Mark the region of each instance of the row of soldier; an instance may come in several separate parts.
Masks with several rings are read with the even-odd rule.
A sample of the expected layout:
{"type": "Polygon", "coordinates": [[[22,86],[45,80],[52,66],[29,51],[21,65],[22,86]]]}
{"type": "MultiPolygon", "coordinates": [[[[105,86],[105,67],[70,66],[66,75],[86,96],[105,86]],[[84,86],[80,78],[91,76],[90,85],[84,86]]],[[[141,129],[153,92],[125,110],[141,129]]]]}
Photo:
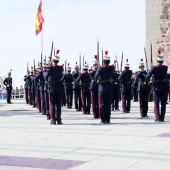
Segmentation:
{"type": "MultiPolygon", "coordinates": [[[[62,124],[61,117],[61,107],[66,104],[68,108],[72,108],[73,94],[74,92],[74,103],[76,111],[83,111],[83,114],[90,114],[91,106],[92,104],[92,110],[94,118],[101,118],[101,124],[110,123],[111,110],[119,110],[119,101],[122,100],[122,111],[125,113],[129,113],[131,104],[131,92],[133,81],[137,82],[137,90],[140,106],[139,108],[141,117],[148,117],[147,113],[148,111],[148,96],[150,96],[150,78],[152,79],[154,102],[155,107],[154,111],[155,115],[155,121],[164,121],[166,109],[168,87],[167,80],[167,73],[168,67],[163,65],[164,57],[159,54],[158,53],[157,60],[158,65],[154,67],[148,72],[144,70],[144,64],[142,60],[139,66],[139,72],[136,73],[135,79],[132,79],[132,70],[129,69],[128,60],[124,66],[124,70],[119,73],[115,69],[115,65],[110,65],[110,57],[106,55],[103,59],[103,66],[98,66],[97,60],[93,62],[93,68],[89,72],[89,67],[87,63],[83,65],[83,73],[80,73],[78,65],[76,64],[72,73],[71,71],[71,67],[67,66],[67,73],[63,73],[63,66],[59,65],[59,56],[56,55],[53,59],[53,64],[44,62],[42,67],[42,65],[37,68],[38,72],[35,70],[31,70],[31,75],[28,71],[28,75],[24,77],[25,85],[25,89],[26,103],[38,108],[41,113],[48,116],[46,118],[51,120],[50,125],[62,124]],[[161,102],[161,110],[160,112],[159,105],[160,100],[161,102]],[[66,102],[64,101],[64,97],[66,97],[66,102]]],[[[134,92],[134,100],[138,100],[136,98],[134,92]]]]}

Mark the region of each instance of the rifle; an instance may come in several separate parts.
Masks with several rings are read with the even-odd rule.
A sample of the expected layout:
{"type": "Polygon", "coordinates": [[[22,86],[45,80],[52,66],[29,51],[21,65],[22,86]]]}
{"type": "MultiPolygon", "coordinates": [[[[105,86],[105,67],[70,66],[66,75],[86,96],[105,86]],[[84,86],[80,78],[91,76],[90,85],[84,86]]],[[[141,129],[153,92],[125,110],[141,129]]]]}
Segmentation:
{"type": "Polygon", "coordinates": [[[148,65],[147,57],[146,52],[146,50],[144,46],[145,57],[146,65],[147,72],[149,70],[148,65]]]}
{"type": "MultiPolygon", "coordinates": [[[[83,73],[84,61],[84,55],[83,57],[83,64],[82,71],[83,73]]],[[[80,69],[80,71],[81,71],[81,70],[80,69]]]]}
{"type": "Polygon", "coordinates": [[[153,66],[153,62],[152,55],[152,43],[151,45],[151,68],[153,66]]]}
{"type": "Polygon", "coordinates": [[[34,61],[33,65],[34,63],[34,72],[35,70],[35,58],[34,61]]]}
{"type": "Polygon", "coordinates": [[[118,63],[117,56],[115,55],[117,66],[117,70],[119,73],[119,67],[118,63]]]}
{"type": "Polygon", "coordinates": [[[52,59],[52,54],[53,50],[54,40],[53,40],[51,48],[50,57],[50,62],[52,59]]]}
{"type": "Polygon", "coordinates": [[[67,58],[65,61],[65,70],[64,68],[65,74],[67,70],[66,66],[67,68],[67,58]]]}
{"type": "Polygon", "coordinates": [[[99,39],[97,39],[97,65],[99,65],[99,39]]]}
{"type": "Polygon", "coordinates": [[[79,56],[79,69],[81,72],[81,53],[79,56]]]}
{"type": "Polygon", "coordinates": [[[28,62],[27,63],[27,74],[29,70],[28,62]]]}
{"type": "Polygon", "coordinates": [[[102,49],[102,67],[103,65],[103,47],[102,49]]]}
{"type": "Polygon", "coordinates": [[[42,68],[42,59],[43,61],[42,51],[41,53],[41,70],[42,68]]]}
{"type": "Polygon", "coordinates": [[[123,61],[123,50],[122,53],[121,66],[120,71],[122,71],[123,61]]]}

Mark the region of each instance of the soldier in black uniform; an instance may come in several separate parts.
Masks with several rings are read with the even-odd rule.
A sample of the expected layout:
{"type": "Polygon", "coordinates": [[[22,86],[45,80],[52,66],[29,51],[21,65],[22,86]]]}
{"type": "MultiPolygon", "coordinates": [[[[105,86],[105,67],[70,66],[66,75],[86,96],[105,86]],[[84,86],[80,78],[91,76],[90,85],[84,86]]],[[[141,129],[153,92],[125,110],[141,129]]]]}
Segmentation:
{"type": "Polygon", "coordinates": [[[155,110],[155,114],[156,118],[155,121],[158,121],[163,122],[165,118],[166,108],[166,102],[167,96],[166,98],[168,86],[167,85],[166,79],[168,67],[164,65],[163,66],[164,57],[160,55],[161,51],[159,49],[158,52],[157,61],[158,65],[156,66],[154,66],[152,70],[150,70],[146,76],[149,82],[151,76],[155,77],[154,78],[153,85],[154,100],[155,110]],[[161,104],[161,109],[159,109],[159,104],[161,104]]]}
{"type": "Polygon", "coordinates": [[[76,83],[78,82],[76,81],[79,75],[79,68],[77,64],[76,64],[74,69],[76,70],[73,72],[72,71],[73,83],[74,97],[75,107],[76,111],[81,111],[82,107],[81,95],[80,84],[76,83]]]}
{"type": "Polygon", "coordinates": [[[142,118],[144,117],[148,117],[147,113],[148,111],[148,101],[149,87],[148,80],[147,82],[146,76],[147,72],[144,69],[144,64],[142,59],[140,64],[139,62],[139,67],[140,71],[137,74],[136,79],[137,77],[138,86],[137,90],[139,95],[140,111],[140,113],[142,118]]]}
{"type": "Polygon", "coordinates": [[[110,57],[107,56],[107,51],[105,52],[106,56],[103,57],[103,61],[104,65],[103,67],[99,67],[95,75],[95,79],[96,83],[100,78],[99,86],[99,90],[98,88],[100,99],[100,111],[101,123],[110,123],[111,110],[111,106],[112,88],[111,79],[113,74],[114,68],[114,66],[109,66],[110,62],[110,57]]]}
{"type": "Polygon", "coordinates": [[[84,72],[81,74],[79,74],[79,76],[76,81],[78,85],[81,80],[81,88],[82,98],[83,114],[90,114],[91,98],[90,91],[89,86],[90,88],[90,81],[91,83],[90,77],[88,71],[88,64],[85,64],[83,67],[84,72]]]}
{"type": "Polygon", "coordinates": [[[133,98],[133,102],[137,102],[138,100],[138,91],[137,93],[138,82],[136,76],[137,72],[135,72],[133,77],[132,80],[132,90],[133,98]]]}
{"type": "Polygon", "coordinates": [[[94,82],[94,77],[97,70],[97,63],[95,60],[93,63],[93,71],[92,69],[89,73],[91,81],[90,87],[89,88],[91,91],[92,105],[92,109],[94,117],[95,118],[99,118],[99,108],[98,93],[98,84],[95,80],[94,82]]]}
{"type": "Polygon", "coordinates": [[[123,113],[128,113],[130,112],[131,96],[131,82],[132,74],[132,70],[129,70],[129,67],[128,60],[127,58],[124,71],[122,71],[118,79],[119,81],[122,85],[121,92],[122,90],[122,105],[123,113]]]}
{"type": "Polygon", "coordinates": [[[45,78],[46,83],[48,81],[48,77],[51,76],[51,80],[49,89],[50,95],[50,102],[51,108],[52,120],[50,124],[52,125],[56,125],[56,120],[57,122],[57,124],[62,124],[61,119],[61,110],[62,92],[62,83],[60,82],[62,77],[63,70],[63,66],[58,66],[59,58],[60,57],[56,56],[55,57],[53,60],[53,66],[51,67],[47,70],[47,74],[45,78]],[[55,115],[55,109],[57,109],[56,111],[57,113],[57,118],[55,115]],[[56,108],[55,107],[56,105],[56,108]]]}
{"type": "Polygon", "coordinates": [[[61,80],[62,84],[64,81],[64,85],[66,96],[67,109],[68,108],[72,108],[73,93],[72,86],[73,80],[71,72],[71,68],[69,65],[67,68],[67,73],[63,75],[62,79],[61,80]]]}
{"type": "Polygon", "coordinates": [[[6,78],[5,79],[3,83],[6,87],[7,97],[7,104],[11,104],[12,103],[11,100],[12,84],[12,81],[11,72],[8,72],[8,77],[6,78]]]}
{"type": "MultiPolygon", "coordinates": [[[[117,110],[119,110],[119,106],[120,94],[120,85],[118,81],[119,74],[118,73],[116,70],[114,70],[111,81],[112,85],[112,111],[117,110]]],[[[114,66],[116,69],[116,60],[114,66]]]]}
{"type": "Polygon", "coordinates": [[[29,77],[30,72],[31,71],[27,70],[27,75],[24,76],[24,80],[25,82],[24,86],[25,92],[25,96],[26,104],[30,103],[29,102],[28,93],[28,89],[29,83],[28,79],[26,79],[28,75],[29,77]]]}

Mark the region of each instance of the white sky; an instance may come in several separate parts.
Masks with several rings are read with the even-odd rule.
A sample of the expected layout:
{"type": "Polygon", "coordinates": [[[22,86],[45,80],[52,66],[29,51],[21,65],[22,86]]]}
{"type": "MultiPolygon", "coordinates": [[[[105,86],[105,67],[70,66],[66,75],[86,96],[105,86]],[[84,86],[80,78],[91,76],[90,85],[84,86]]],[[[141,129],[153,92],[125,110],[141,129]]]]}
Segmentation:
{"type": "MultiPolygon", "coordinates": [[[[63,64],[66,57],[73,69],[76,60],[78,62],[80,53],[85,56],[85,60],[91,65],[95,54],[97,54],[97,38],[99,38],[100,46],[100,58],[101,56],[101,50],[108,50],[111,61],[112,64],[115,59],[115,55],[116,53],[120,66],[121,55],[122,49],[124,52],[124,63],[127,57],[129,59],[131,70],[137,70],[141,58],[144,58],[145,32],[145,0],[66,0],[43,0],[43,16],[45,21],[43,27],[43,47],[44,55],[49,56],[50,54],[52,40],[54,40],[55,49],[60,49],[60,64],[63,64]]],[[[13,87],[24,85],[23,77],[26,73],[27,62],[29,62],[29,66],[33,65],[33,59],[35,58],[36,62],[40,61],[41,47],[41,34],[35,35],[34,22],[35,14],[39,4],[40,0],[0,0],[0,74],[2,77],[6,76],[8,71],[12,68],[13,87]]]]}

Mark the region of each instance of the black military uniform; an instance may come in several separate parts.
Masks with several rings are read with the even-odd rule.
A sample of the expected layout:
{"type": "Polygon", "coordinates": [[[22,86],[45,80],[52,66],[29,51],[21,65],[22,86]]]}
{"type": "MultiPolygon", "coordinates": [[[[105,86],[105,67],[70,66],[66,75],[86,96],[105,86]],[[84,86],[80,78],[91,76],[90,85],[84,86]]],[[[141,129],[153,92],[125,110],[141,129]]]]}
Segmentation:
{"type": "Polygon", "coordinates": [[[6,87],[7,97],[7,104],[11,104],[12,103],[11,100],[12,84],[12,81],[11,72],[9,72],[8,75],[7,79],[6,77],[3,83],[6,87]]]}
{"type": "Polygon", "coordinates": [[[101,123],[110,123],[111,110],[111,106],[112,88],[111,79],[113,74],[114,68],[114,66],[109,66],[110,61],[110,57],[106,56],[104,56],[104,61],[103,59],[104,65],[105,66],[98,68],[96,73],[95,76],[95,81],[98,82],[96,81],[100,80],[99,85],[99,90],[98,88],[100,99],[100,111],[101,123]]]}
{"type": "Polygon", "coordinates": [[[138,82],[136,77],[137,71],[136,73],[135,71],[134,76],[132,79],[132,89],[133,101],[136,102],[138,101],[138,91],[137,93],[138,82]]]}
{"type": "MultiPolygon", "coordinates": [[[[125,69],[120,75],[118,79],[119,81],[122,85],[121,91],[122,93],[122,108],[124,113],[128,113],[130,112],[131,96],[131,82],[132,74],[132,70],[129,70],[129,65],[127,62],[125,65],[125,69]]],[[[128,60],[127,61],[128,63],[128,60]]]]}
{"type": "Polygon", "coordinates": [[[167,92],[168,88],[166,80],[167,73],[168,67],[163,65],[162,64],[164,60],[164,57],[162,56],[161,57],[159,52],[159,54],[157,57],[157,61],[158,65],[152,68],[154,69],[150,70],[146,76],[149,82],[151,76],[155,77],[154,78],[153,84],[154,96],[155,114],[156,118],[155,121],[159,121],[163,122],[165,118],[166,106],[167,92]],[[159,109],[159,105],[161,102],[161,110],[159,109]]]}
{"type": "Polygon", "coordinates": [[[76,80],[77,80],[78,76],[79,76],[78,65],[75,65],[75,70],[72,74],[73,79],[73,83],[74,97],[75,107],[76,111],[81,111],[82,107],[81,95],[80,84],[78,84],[76,80]]]}
{"type": "Polygon", "coordinates": [[[93,111],[94,118],[99,118],[99,108],[98,93],[98,84],[95,80],[94,82],[94,77],[97,70],[97,63],[98,62],[94,61],[93,66],[94,69],[89,72],[90,77],[91,81],[90,87],[89,88],[91,91],[92,107],[92,113],[93,111]]]}
{"type": "Polygon", "coordinates": [[[64,85],[66,96],[67,109],[68,108],[72,108],[73,93],[72,86],[73,80],[71,72],[71,67],[67,67],[67,69],[68,73],[63,75],[62,79],[61,80],[62,84],[64,81],[64,85]]]}
{"type": "Polygon", "coordinates": [[[137,76],[138,86],[137,90],[139,94],[140,111],[141,117],[148,117],[147,113],[148,111],[148,100],[149,86],[147,78],[146,80],[146,76],[147,72],[144,69],[144,63],[140,63],[139,66],[140,71],[138,72],[136,78],[137,76]]]}
{"type": "Polygon", "coordinates": [[[48,81],[48,77],[51,76],[51,80],[49,88],[50,98],[50,104],[51,114],[52,118],[51,125],[56,125],[56,120],[57,122],[57,124],[62,124],[61,119],[61,110],[62,92],[62,83],[60,82],[62,77],[63,70],[63,66],[61,66],[57,65],[59,61],[59,57],[57,56],[55,56],[54,60],[53,58],[54,65],[47,70],[47,74],[45,78],[46,83],[48,81]],[[57,110],[57,118],[55,115],[55,109],[58,109],[57,110]],[[56,106],[56,108],[54,107],[56,106]]]}
{"type": "Polygon", "coordinates": [[[84,65],[83,70],[85,71],[81,74],[79,74],[79,76],[76,81],[78,85],[81,80],[81,88],[82,100],[83,114],[90,114],[91,98],[90,91],[89,86],[90,88],[90,81],[91,83],[90,77],[88,71],[88,65],[84,65]]]}

